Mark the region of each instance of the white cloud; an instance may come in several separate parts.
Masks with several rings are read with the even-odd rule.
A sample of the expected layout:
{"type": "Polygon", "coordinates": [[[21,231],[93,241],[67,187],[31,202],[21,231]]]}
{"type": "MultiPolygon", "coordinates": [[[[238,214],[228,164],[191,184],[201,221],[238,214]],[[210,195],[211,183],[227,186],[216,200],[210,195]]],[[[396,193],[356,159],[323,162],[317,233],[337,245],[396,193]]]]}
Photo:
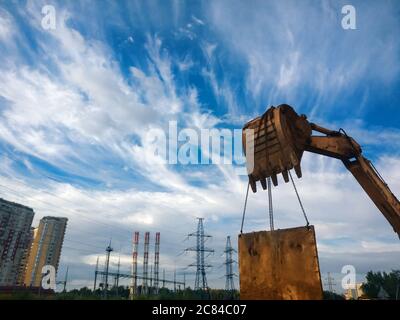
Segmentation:
{"type": "Polygon", "coordinates": [[[203,21],[195,16],[193,14],[192,17],[193,21],[200,25],[204,25],[205,24],[204,21],[203,21]]]}
{"type": "MultiPolygon", "coordinates": [[[[51,34],[55,41],[42,41],[41,45],[58,68],[60,74],[51,74],[44,71],[39,62],[36,68],[18,65],[3,66],[0,75],[1,83],[0,94],[7,102],[7,106],[2,113],[2,122],[0,126],[1,138],[21,151],[43,159],[70,171],[74,166],[75,159],[89,163],[99,156],[98,150],[90,150],[96,145],[116,155],[131,165],[136,164],[135,154],[145,153],[140,146],[129,142],[131,135],[143,136],[150,125],[161,125],[169,119],[175,119],[183,115],[182,111],[186,102],[194,112],[198,107],[196,99],[192,99],[190,90],[186,95],[178,96],[172,72],[172,61],[162,46],[161,38],[148,36],[146,47],[149,54],[149,67],[147,73],[137,68],[131,67],[131,84],[123,76],[107,47],[97,41],[84,39],[80,33],[66,25],[69,14],[58,9],[58,20],[57,31],[51,34]]],[[[37,17],[29,17],[34,25],[37,17]]]]}
{"type": "Polygon", "coordinates": [[[275,105],[283,101],[295,101],[297,105],[309,109],[308,115],[326,112],[329,106],[334,106],[347,94],[351,94],[359,84],[371,80],[389,84],[400,75],[400,65],[398,61],[398,53],[400,49],[400,41],[393,30],[399,30],[399,21],[395,13],[395,4],[387,2],[383,5],[362,3],[357,4],[357,20],[362,26],[352,33],[344,31],[341,27],[341,4],[324,2],[316,4],[287,1],[272,2],[256,1],[250,6],[246,3],[238,1],[215,1],[206,10],[212,26],[217,32],[221,44],[229,55],[237,58],[238,62],[248,64],[247,88],[250,97],[255,101],[257,106],[275,105]],[[377,21],[376,16],[385,16],[385,19],[377,21]],[[378,43],[373,39],[380,39],[378,43]]]}
{"type": "Polygon", "coordinates": [[[280,68],[279,77],[277,82],[277,86],[280,88],[287,87],[295,85],[299,75],[299,69],[298,71],[299,63],[299,52],[295,52],[291,54],[290,54],[288,58],[289,60],[287,64],[285,62],[280,68]]]}
{"type": "Polygon", "coordinates": [[[188,70],[194,66],[194,62],[187,56],[185,56],[185,58],[181,61],[177,61],[177,63],[179,70],[183,72],[188,70]]]}
{"type": "Polygon", "coordinates": [[[214,59],[214,53],[217,47],[217,44],[215,43],[205,43],[203,47],[205,48],[203,49],[206,54],[206,56],[210,62],[211,61],[214,59]]]}
{"type": "Polygon", "coordinates": [[[10,40],[14,32],[14,25],[11,16],[4,10],[0,8],[0,41],[6,41],[10,40]]]}

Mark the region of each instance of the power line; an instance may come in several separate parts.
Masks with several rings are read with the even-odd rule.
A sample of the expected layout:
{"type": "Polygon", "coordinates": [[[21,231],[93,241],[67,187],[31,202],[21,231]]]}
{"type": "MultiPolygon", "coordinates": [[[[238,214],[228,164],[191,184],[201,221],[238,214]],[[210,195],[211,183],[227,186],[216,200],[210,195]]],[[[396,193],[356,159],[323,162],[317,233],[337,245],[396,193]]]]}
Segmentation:
{"type": "MultiPolygon", "coordinates": [[[[39,171],[36,171],[37,173],[46,178],[49,180],[53,180],[60,183],[60,184],[64,184],[66,183],[62,181],[48,176],[39,171]]],[[[47,193],[60,199],[64,201],[67,201],[75,205],[76,204],[68,199],[66,199],[62,198],[57,195],[46,190],[40,190],[43,192],[47,193]]],[[[179,233],[172,231],[174,230],[168,230],[161,227],[157,227],[158,230],[163,230],[174,233],[178,234],[179,233]]],[[[86,192],[85,196],[95,201],[98,201],[98,199],[94,198],[88,194],[86,192]]],[[[121,208],[111,204],[106,204],[117,210],[120,210],[121,208]]],[[[21,162],[20,161],[15,158],[11,156],[11,160],[12,159],[17,162],[21,162]]],[[[15,178],[8,175],[9,177],[13,179],[13,181],[17,181],[16,180],[15,178]]],[[[127,229],[126,229],[124,230],[128,230],[129,233],[132,231],[127,229]]],[[[8,154],[6,155],[10,156],[10,154],[8,154]]],[[[26,186],[22,183],[24,186],[25,187],[26,186]]],[[[157,230],[153,230],[151,231],[155,231],[157,230]]]]}
{"type": "MultiPolygon", "coordinates": [[[[83,218],[91,222],[97,223],[98,225],[102,225],[106,227],[112,228],[113,230],[118,229],[124,232],[129,233],[129,239],[130,237],[131,231],[127,231],[130,229],[127,229],[119,227],[103,222],[99,221],[95,219],[84,216],[82,214],[84,211],[72,208],[68,208],[64,207],[62,208],[64,209],[71,212],[77,213],[80,215],[79,217],[83,218]]],[[[54,205],[46,201],[39,199],[34,198],[14,189],[8,187],[1,184],[0,183],[0,187],[8,190],[15,194],[16,194],[23,198],[27,198],[32,200],[33,201],[38,201],[47,205],[51,207],[55,206],[54,205]]],[[[65,199],[46,191],[42,191],[44,192],[54,196],[62,200],[66,200],[65,199]]],[[[166,243],[170,243],[171,245],[175,245],[175,244],[171,242],[165,241],[166,243]]],[[[178,234],[177,232],[174,233],[178,234]]],[[[125,237],[128,238],[128,236],[125,237]]]]}
{"type": "MultiPolygon", "coordinates": [[[[123,228],[93,219],[83,215],[82,213],[85,213],[85,211],[73,208],[63,208],[70,212],[78,213],[80,218],[82,218],[94,223],[115,229],[123,230],[130,233],[131,231],[127,229],[123,228]]],[[[53,208],[55,204],[52,204],[46,201],[30,196],[11,188],[4,185],[0,185],[4,189],[10,191],[15,195],[17,195],[22,198],[27,198],[34,202],[40,202],[53,208]]],[[[94,253],[92,251],[74,246],[65,246],[64,244],[63,248],[83,252],[94,253]]],[[[40,190],[40,192],[46,193],[57,198],[71,203],[75,205],[76,204],[68,199],[65,199],[51,192],[44,190],[40,190]]],[[[65,239],[66,243],[70,241],[79,244],[92,247],[97,249],[101,248],[98,246],[73,240],[65,239]]],[[[29,191],[25,189],[26,189],[26,185],[24,185],[25,188],[24,191],[29,191]]],[[[85,230],[85,234],[90,233],[85,230]]],[[[71,221],[75,226],[74,220],[71,221]]],[[[88,198],[94,199],[92,196],[88,198]]],[[[60,209],[59,205],[56,209],[60,209]]],[[[117,235],[121,236],[121,232],[117,235]]],[[[204,260],[204,252],[203,254],[203,262],[204,260]]],[[[97,234],[93,233],[92,234],[97,236],[97,234]]],[[[18,182],[22,185],[24,183],[18,182]]],[[[204,266],[207,267],[212,267],[210,266],[204,266]]],[[[173,232],[177,234],[177,232],[173,232]]]]}
{"type": "MultiPolygon", "coordinates": [[[[90,214],[90,213],[82,209],[68,208],[65,207],[63,208],[71,212],[77,213],[86,220],[94,222],[100,225],[114,229],[118,229],[130,235],[132,230],[120,226],[112,225],[108,223],[100,221],[90,218],[86,215],[83,215],[83,213],[90,214]]],[[[26,197],[32,199],[32,201],[38,201],[45,204],[49,205],[53,207],[54,205],[47,202],[43,200],[34,198],[9,187],[0,184],[0,186],[15,193],[20,195],[22,197],[26,197]]],[[[39,191],[48,194],[59,199],[70,203],[75,205],[77,204],[73,202],[68,199],[65,199],[49,191],[45,190],[41,190],[39,191]]],[[[179,233],[171,230],[160,227],[151,228],[148,226],[145,227],[148,229],[154,229],[164,230],[168,232],[168,233],[172,233],[179,234],[179,233]]],[[[98,199],[91,197],[86,194],[86,196],[93,200],[98,201],[98,199]]],[[[110,206],[118,210],[120,210],[120,208],[114,206],[110,206]]],[[[25,187],[27,187],[23,183],[19,183],[25,187]]]]}
{"type": "MultiPolygon", "coordinates": [[[[80,217],[88,220],[95,223],[104,225],[104,226],[116,228],[115,227],[109,224],[101,222],[92,218],[88,218],[88,217],[82,215],[82,211],[80,210],[75,209],[71,208],[63,208],[63,209],[80,214],[80,217]]],[[[26,195],[22,193],[22,197],[26,197],[31,199],[34,201],[38,201],[44,203],[53,207],[54,205],[40,199],[36,199],[26,195]]],[[[16,193],[17,194],[21,195],[21,192],[0,184],[0,188],[1,187],[16,193]]],[[[43,192],[51,194],[51,193],[44,191],[43,192]]],[[[63,199],[57,196],[55,196],[61,199],[63,199]]]]}
{"type": "MultiPolygon", "coordinates": [[[[71,212],[76,212],[80,214],[80,216],[89,221],[92,221],[96,223],[108,227],[113,229],[111,230],[118,229],[123,230],[126,235],[126,239],[130,239],[131,235],[131,230],[123,228],[93,219],[81,214],[86,212],[79,209],[69,208],[64,208],[71,212]]],[[[75,205],[73,201],[61,197],[49,191],[41,190],[41,191],[57,198],[63,201],[69,202],[75,205]]],[[[30,197],[23,193],[22,197],[27,197],[32,199],[32,201],[38,201],[53,207],[53,205],[43,200],[30,197]]],[[[171,231],[171,229],[166,229],[164,228],[154,227],[160,230],[166,230],[170,233],[180,234],[177,232],[171,231]]],[[[164,240],[164,243],[168,243],[172,245],[167,247],[175,248],[175,243],[171,242],[167,240],[164,240]]],[[[21,193],[15,190],[5,186],[2,186],[8,189],[21,196],[21,193]]],[[[94,200],[99,201],[93,198],[86,194],[84,195],[94,200]]],[[[22,186],[26,187],[25,183],[19,182],[22,186]]],[[[153,229],[146,225],[146,229],[153,229]]],[[[90,233],[90,231],[85,230],[85,233],[90,233]]],[[[70,222],[74,223],[74,219],[70,222]]],[[[119,209],[121,209],[114,206],[113,207],[119,209]]],[[[118,235],[121,236],[120,232],[118,235]]],[[[91,234],[98,235],[93,233],[91,234]]]]}

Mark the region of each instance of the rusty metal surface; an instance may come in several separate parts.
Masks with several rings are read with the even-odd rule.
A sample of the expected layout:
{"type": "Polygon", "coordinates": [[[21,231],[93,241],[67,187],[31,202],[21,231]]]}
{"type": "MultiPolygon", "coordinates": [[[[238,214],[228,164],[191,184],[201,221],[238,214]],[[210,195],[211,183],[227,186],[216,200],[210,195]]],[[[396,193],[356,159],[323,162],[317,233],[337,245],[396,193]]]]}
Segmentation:
{"type": "Polygon", "coordinates": [[[244,234],[239,235],[239,262],[240,284],[240,298],[246,300],[246,299],[269,300],[305,300],[309,299],[316,300],[322,299],[322,288],[314,228],[315,227],[311,226],[269,231],[263,231],[244,234]]]}
{"type": "Polygon", "coordinates": [[[301,177],[301,170],[300,163],[306,143],[311,135],[311,127],[305,116],[300,116],[288,105],[279,105],[281,106],[269,108],[263,115],[252,120],[246,124],[243,128],[242,140],[247,162],[253,162],[249,159],[254,159],[254,165],[248,173],[249,177],[249,181],[253,192],[256,192],[256,181],[260,181],[264,191],[266,188],[265,178],[271,177],[274,185],[278,185],[277,175],[281,172],[286,183],[289,181],[288,170],[294,168],[298,177],[301,177]]]}

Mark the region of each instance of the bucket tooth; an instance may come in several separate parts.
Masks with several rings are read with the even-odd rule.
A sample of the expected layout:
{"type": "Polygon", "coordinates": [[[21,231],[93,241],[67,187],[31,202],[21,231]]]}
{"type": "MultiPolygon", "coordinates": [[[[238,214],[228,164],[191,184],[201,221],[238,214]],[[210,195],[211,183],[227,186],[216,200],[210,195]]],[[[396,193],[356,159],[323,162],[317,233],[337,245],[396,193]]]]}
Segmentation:
{"type": "Polygon", "coordinates": [[[256,183],[253,177],[251,176],[253,175],[249,175],[249,183],[252,190],[254,194],[255,193],[256,193],[257,190],[256,183]]]}
{"type": "Polygon", "coordinates": [[[276,174],[272,174],[271,177],[274,187],[275,186],[279,185],[278,184],[277,175],[276,174]]]}
{"type": "Polygon", "coordinates": [[[289,177],[288,172],[289,171],[286,170],[282,171],[282,175],[286,184],[287,183],[289,182],[289,177]]]}
{"type": "Polygon", "coordinates": [[[294,169],[296,174],[298,178],[301,178],[302,177],[302,173],[301,169],[300,164],[296,165],[295,164],[294,169]]]}
{"type": "Polygon", "coordinates": [[[260,179],[261,187],[262,185],[263,190],[266,190],[267,189],[266,178],[264,177],[260,179]]]}

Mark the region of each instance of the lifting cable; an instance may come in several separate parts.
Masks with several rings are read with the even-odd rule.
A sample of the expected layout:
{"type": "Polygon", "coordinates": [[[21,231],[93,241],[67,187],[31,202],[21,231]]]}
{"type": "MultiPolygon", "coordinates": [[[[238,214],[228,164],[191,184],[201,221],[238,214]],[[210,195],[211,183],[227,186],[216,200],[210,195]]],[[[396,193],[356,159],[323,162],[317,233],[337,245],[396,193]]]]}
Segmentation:
{"type": "Polygon", "coordinates": [[[274,222],[273,209],[272,196],[272,192],[271,179],[269,176],[267,179],[268,197],[269,213],[270,227],[270,231],[273,231],[274,229],[274,222]]]}
{"type": "Polygon", "coordinates": [[[250,182],[248,182],[247,190],[245,200],[243,211],[242,217],[242,221],[241,225],[240,234],[244,233],[243,232],[243,228],[245,216],[247,204],[248,196],[249,192],[250,182]]]}
{"type": "Polygon", "coordinates": [[[293,186],[298,200],[304,217],[306,221],[306,225],[308,228],[310,224],[308,219],[304,208],[298,192],[293,178],[292,177],[290,170],[288,170],[289,175],[293,186]]]}
{"type": "MultiPolygon", "coordinates": [[[[267,183],[268,183],[267,187],[268,191],[268,196],[269,212],[270,230],[273,231],[274,229],[274,219],[273,212],[272,193],[271,178],[267,178],[267,183]]],[[[248,183],[246,194],[243,211],[242,218],[240,233],[242,234],[243,233],[243,229],[245,217],[246,210],[247,208],[247,204],[249,191],[250,183],[248,183]]]]}
{"type": "MultiPolygon", "coordinates": [[[[270,230],[274,232],[274,220],[273,209],[272,192],[272,188],[271,179],[269,176],[267,179],[268,201],[268,207],[270,226],[270,230]]],[[[290,171],[288,171],[290,178],[291,181],[295,191],[299,204],[306,222],[306,226],[309,227],[310,224],[306,213],[300,197],[295,183],[290,171]]],[[[240,233],[241,234],[243,233],[243,229],[245,217],[247,206],[249,192],[250,182],[249,182],[247,186],[246,196],[245,199],[243,211],[242,218],[240,233]]]]}

